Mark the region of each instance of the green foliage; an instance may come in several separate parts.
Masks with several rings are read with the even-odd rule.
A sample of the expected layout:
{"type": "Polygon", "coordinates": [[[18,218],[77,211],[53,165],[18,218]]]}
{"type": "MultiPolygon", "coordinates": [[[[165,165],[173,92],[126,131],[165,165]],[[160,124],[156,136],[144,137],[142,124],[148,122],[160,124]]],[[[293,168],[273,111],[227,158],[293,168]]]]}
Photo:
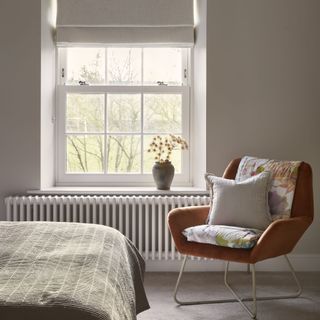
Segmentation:
{"type": "Polygon", "coordinates": [[[103,172],[104,152],[104,136],[90,135],[80,135],[82,136],[74,135],[69,135],[67,139],[67,172],[84,172],[99,173],[103,172]]]}
{"type": "Polygon", "coordinates": [[[107,157],[108,173],[140,173],[140,146],[141,142],[140,140],[140,136],[132,136],[134,135],[126,136],[114,136],[110,135],[108,138],[107,153],[107,157]]]}
{"type": "Polygon", "coordinates": [[[182,112],[181,107],[182,103],[181,99],[181,95],[175,94],[144,94],[144,129],[146,132],[171,133],[177,133],[181,132],[181,128],[182,112]]]}

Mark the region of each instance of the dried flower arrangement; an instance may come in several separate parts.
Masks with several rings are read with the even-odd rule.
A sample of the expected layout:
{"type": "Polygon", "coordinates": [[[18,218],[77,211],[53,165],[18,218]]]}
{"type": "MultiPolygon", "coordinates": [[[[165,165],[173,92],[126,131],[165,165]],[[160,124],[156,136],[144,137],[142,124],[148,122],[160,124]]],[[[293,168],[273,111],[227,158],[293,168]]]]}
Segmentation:
{"type": "Polygon", "coordinates": [[[154,158],[156,162],[162,164],[166,162],[170,162],[172,153],[173,150],[177,150],[180,146],[181,150],[186,150],[188,149],[188,145],[186,141],[182,138],[181,137],[171,134],[168,136],[155,136],[149,146],[148,152],[154,154],[154,158]]]}

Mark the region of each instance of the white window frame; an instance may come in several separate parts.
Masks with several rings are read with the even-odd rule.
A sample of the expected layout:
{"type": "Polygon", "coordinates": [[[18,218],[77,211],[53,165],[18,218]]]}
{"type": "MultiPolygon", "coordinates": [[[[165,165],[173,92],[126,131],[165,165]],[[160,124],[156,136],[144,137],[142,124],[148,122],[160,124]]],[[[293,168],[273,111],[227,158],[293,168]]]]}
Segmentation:
{"type": "MultiPolygon", "coordinates": [[[[190,63],[191,49],[187,48],[183,48],[182,61],[182,78],[184,82],[182,86],[144,85],[119,85],[121,86],[104,84],[102,85],[66,85],[67,73],[67,48],[58,48],[57,52],[58,56],[57,82],[56,89],[57,94],[56,113],[56,186],[88,186],[143,187],[154,186],[153,178],[151,173],[66,173],[66,127],[66,102],[67,94],[72,93],[80,93],[94,94],[101,93],[105,94],[105,104],[108,93],[126,94],[135,93],[141,94],[143,109],[143,94],[163,94],[172,93],[181,94],[182,100],[182,137],[188,141],[189,147],[189,151],[182,151],[181,162],[181,173],[175,173],[173,186],[191,186],[190,143],[190,109],[191,81],[189,76],[191,68],[190,63]]],[[[143,135],[142,131],[143,119],[143,112],[141,112],[141,132],[136,134],[142,137],[141,145],[143,149],[143,135]]],[[[149,133],[146,135],[158,135],[159,133],[149,133]]],[[[143,161],[141,156],[141,165],[143,171],[143,161]]],[[[170,132],[160,134],[165,135],[170,134],[170,132]]]]}

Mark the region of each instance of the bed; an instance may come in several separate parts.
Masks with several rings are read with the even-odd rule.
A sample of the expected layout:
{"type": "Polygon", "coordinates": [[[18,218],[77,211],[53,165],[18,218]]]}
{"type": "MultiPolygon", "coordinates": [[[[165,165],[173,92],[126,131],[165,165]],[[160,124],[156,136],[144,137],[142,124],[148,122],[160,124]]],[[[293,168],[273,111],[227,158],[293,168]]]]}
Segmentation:
{"type": "Polygon", "coordinates": [[[144,271],[144,261],[132,243],[118,231],[112,228],[99,225],[75,223],[35,222],[0,222],[0,320],[14,319],[33,320],[41,319],[52,320],[76,319],[81,320],[130,320],[135,319],[137,314],[149,308],[142,282],[144,271]]]}

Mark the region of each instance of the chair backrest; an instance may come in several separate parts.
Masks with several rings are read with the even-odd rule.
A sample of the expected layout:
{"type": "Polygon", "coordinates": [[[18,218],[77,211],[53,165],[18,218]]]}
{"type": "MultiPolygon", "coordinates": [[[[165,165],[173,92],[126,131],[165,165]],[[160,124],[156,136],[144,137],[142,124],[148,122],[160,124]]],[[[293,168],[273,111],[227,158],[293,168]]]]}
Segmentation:
{"type": "MultiPolygon", "coordinates": [[[[292,206],[291,213],[291,217],[307,216],[313,219],[314,213],[313,194],[312,175],[312,171],[311,167],[308,163],[302,162],[299,168],[298,177],[296,183],[295,191],[292,206]]],[[[227,179],[235,179],[236,174],[241,160],[241,158],[238,158],[231,161],[224,172],[223,177],[227,179]]]]}

